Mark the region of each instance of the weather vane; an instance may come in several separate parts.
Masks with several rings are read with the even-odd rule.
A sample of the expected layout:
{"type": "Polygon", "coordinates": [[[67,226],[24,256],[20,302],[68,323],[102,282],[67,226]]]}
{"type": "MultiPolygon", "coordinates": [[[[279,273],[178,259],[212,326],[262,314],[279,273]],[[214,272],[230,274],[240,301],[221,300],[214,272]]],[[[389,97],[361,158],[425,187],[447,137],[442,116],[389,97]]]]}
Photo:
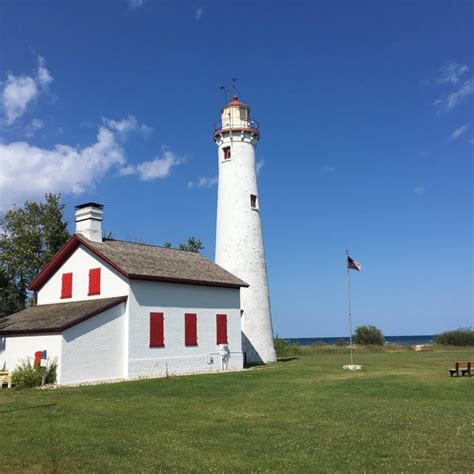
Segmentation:
{"type": "Polygon", "coordinates": [[[228,101],[228,93],[234,89],[235,89],[236,85],[238,79],[234,77],[233,79],[232,77],[232,85],[228,87],[225,85],[221,85],[219,89],[224,93],[225,103],[226,105],[228,101]]]}

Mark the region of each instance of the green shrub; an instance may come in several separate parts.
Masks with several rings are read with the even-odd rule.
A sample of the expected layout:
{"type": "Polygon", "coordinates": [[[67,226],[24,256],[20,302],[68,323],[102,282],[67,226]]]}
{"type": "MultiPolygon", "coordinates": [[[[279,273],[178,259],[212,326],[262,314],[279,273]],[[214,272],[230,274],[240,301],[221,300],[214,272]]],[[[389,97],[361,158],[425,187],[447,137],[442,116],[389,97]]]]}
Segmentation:
{"type": "Polygon", "coordinates": [[[353,340],[356,344],[375,345],[384,345],[385,340],[382,331],[374,326],[366,325],[357,327],[354,335],[353,336],[353,340]]]}
{"type": "Polygon", "coordinates": [[[301,347],[299,344],[291,342],[285,339],[282,339],[277,336],[274,340],[274,346],[276,351],[277,357],[281,357],[297,355],[301,353],[301,347]]]}
{"type": "Polygon", "coordinates": [[[346,341],[342,339],[338,339],[337,341],[336,339],[335,346],[338,347],[344,347],[348,345],[348,343],[346,341]]]}
{"type": "Polygon", "coordinates": [[[455,330],[447,331],[438,334],[435,338],[435,342],[442,345],[465,346],[474,346],[474,328],[459,328],[455,330]]]}
{"type": "MultiPolygon", "coordinates": [[[[31,357],[20,363],[15,369],[12,374],[12,381],[15,386],[19,388],[24,388],[41,386],[43,373],[44,369],[41,367],[34,367],[31,357]]],[[[45,383],[48,384],[55,383],[57,375],[57,361],[55,360],[49,362],[46,368],[46,376],[45,383]]]]}

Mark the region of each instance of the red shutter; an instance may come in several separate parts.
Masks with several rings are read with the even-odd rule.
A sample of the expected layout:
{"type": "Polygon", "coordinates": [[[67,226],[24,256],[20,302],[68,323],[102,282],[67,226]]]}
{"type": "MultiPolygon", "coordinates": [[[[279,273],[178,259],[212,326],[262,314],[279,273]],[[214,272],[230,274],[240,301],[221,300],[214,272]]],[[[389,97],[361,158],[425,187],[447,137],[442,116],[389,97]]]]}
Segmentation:
{"type": "Polygon", "coordinates": [[[198,346],[197,337],[197,314],[185,314],[185,346],[198,346]]]}
{"type": "Polygon", "coordinates": [[[61,298],[71,298],[72,296],[72,287],[73,273],[63,273],[62,276],[61,298]]]}
{"type": "Polygon", "coordinates": [[[228,342],[227,331],[227,315],[225,314],[217,314],[216,317],[216,343],[219,344],[227,344],[228,342]]]}
{"type": "Polygon", "coordinates": [[[88,295],[100,295],[101,274],[101,270],[100,268],[96,268],[94,269],[90,269],[89,272],[89,290],[88,295]]]}
{"type": "Polygon", "coordinates": [[[164,317],[163,313],[152,312],[150,315],[150,340],[149,347],[164,347],[164,317]]]}

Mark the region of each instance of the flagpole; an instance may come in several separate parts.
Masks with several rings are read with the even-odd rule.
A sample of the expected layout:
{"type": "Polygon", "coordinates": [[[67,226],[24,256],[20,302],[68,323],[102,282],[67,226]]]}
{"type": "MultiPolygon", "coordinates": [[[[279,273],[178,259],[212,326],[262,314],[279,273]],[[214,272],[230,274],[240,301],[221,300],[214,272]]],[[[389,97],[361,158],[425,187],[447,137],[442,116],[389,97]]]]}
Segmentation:
{"type": "Polygon", "coordinates": [[[346,267],[347,271],[348,289],[348,313],[349,325],[350,347],[350,364],[353,365],[353,354],[352,333],[352,325],[351,302],[351,289],[350,272],[348,264],[349,251],[347,249],[346,251],[346,267]]]}

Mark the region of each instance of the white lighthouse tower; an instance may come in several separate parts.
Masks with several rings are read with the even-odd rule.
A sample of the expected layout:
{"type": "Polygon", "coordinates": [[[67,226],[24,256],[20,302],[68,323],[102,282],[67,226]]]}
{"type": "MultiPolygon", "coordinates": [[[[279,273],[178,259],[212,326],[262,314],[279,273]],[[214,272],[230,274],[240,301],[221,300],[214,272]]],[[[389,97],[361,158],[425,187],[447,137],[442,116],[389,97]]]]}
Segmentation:
{"type": "Polygon", "coordinates": [[[250,287],[241,289],[242,326],[242,343],[248,362],[260,363],[275,362],[276,356],[273,341],[273,335],[264,248],[262,233],[259,198],[256,173],[256,156],[255,149],[260,136],[258,123],[250,118],[250,107],[240,102],[235,95],[232,101],[221,109],[221,120],[214,126],[214,140],[218,147],[218,160],[219,172],[216,240],[216,263],[239,277],[248,283],[250,287]]]}

